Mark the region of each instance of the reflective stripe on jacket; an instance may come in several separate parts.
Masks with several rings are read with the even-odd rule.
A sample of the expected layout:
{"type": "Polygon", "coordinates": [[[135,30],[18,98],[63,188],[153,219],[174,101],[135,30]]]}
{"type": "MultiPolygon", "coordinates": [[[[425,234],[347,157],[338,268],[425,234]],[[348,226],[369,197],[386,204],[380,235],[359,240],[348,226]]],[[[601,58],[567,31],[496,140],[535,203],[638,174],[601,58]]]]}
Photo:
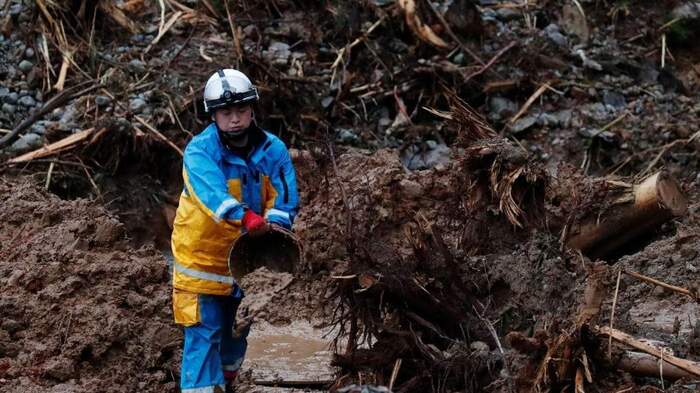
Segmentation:
{"type": "Polygon", "coordinates": [[[185,150],[183,161],[184,190],[181,196],[174,223],[171,242],[175,262],[173,272],[173,284],[175,288],[192,292],[219,295],[229,295],[234,281],[228,269],[227,259],[230,246],[242,232],[241,221],[245,206],[272,222],[290,229],[297,213],[298,199],[295,172],[287,149],[282,140],[265,131],[263,140],[246,159],[237,156],[224,147],[220,141],[215,125],[211,124],[191,140],[185,150]]]}

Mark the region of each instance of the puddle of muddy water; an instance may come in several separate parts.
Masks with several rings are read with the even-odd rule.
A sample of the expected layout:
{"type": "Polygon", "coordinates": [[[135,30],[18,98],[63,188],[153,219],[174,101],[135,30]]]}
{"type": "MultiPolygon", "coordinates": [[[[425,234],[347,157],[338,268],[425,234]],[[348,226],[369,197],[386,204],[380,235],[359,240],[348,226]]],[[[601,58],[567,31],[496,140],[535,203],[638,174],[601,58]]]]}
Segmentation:
{"type": "Polygon", "coordinates": [[[307,321],[296,321],[289,325],[279,327],[271,325],[263,321],[255,323],[248,338],[248,348],[244,369],[252,371],[253,380],[258,381],[277,381],[275,380],[298,382],[309,381],[329,381],[333,379],[335,370],[330,366],[332,354],[329,348],[331,336],[325,336],[328,332],[315,328],[307,321]]]}

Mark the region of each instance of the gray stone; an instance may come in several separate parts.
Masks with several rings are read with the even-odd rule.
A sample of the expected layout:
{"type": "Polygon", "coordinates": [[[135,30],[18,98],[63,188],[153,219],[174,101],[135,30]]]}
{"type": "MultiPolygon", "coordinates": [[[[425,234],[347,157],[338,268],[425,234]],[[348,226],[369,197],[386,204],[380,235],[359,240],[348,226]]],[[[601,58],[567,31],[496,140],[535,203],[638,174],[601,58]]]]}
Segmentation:
{"type": "Polygon", "coordinates": [[[554,24],[549,24],[544,30],[545,36],[551,41],[560,46],[568,46],[568,41],[566,37],[561,33],[558,25],[554,24]]]}
{"type": "Polygon", "coordinates": [[[137,114],[141,113],[147,105],[146,101],[138,97],[136,97],[131,100],[129,104],[129,110],[134,113],[137,114]]]}
{"type": "Polygon", "coordinates": [[[683,4],[676,6],[671,12],[672,18],[687,19],[696,19],[700,18],[700,1],[688,1],[683,4]]]}
{"type": "Polygon", "coordinates": [[[146,69],[145,63],[138,59],[132,59],[128,64],[129,69],[132,71],[139,73],[144,73],[146,69]]]}
{"type": "Polygon", "coordinates": [[[9,88],[2,86],[0,86],[0,99],[2,99],[8,95],[10,94],[10,92],[9,88]]]}
{"type": "Polygon", "coordinates": [[[539,115],[538,115],[536,119],[536,123],[541,126],[547,126],[551,127],[558,126],[559,124],[559,120],[555,114],[547,113],[543,113],[539,115]]]}
{"type": "Polygon", "coordinates": [[[509,8],[500,8],[496,11],[498,19],[505,21],[510,21],[518,18],[521,16],[520,12],[516,11],[515,9],[509,8]]]}
{"type": "Polygon", "coordinates": [[[130,37],[130,40],[135,43],[139,43],[143,42],[145,38],[143,34],[135,34],[130,37]]]}
{"type": "Polygon", "coordinates": [[[39,135],[44,135],[46,132],[45,122],[43,120],[32,125],[31,130],[32,133],[39,135]]]}
{"type": "Polygon", "coordinates": [[[411,170],[429,169],[442,164],[446,165],[450,162],[451,149],[444,144],[429,140],[423,144],[410,146],[402,152],[400,158],[404,166],[411,170]]]}
{"type": "Polygon", "coordinates": [[[111,103],[111,98],[107,96],[99,95],[98,94],[95,98],[95,102],[98,107],[103,107],[111,103]]]}
{"type": "Polygon", "coordinates": [[[23,8],[21,4],[15,4],[11,6],[9,11],[11,16],[18,16],[22,12],[22,8],[23,8]]]}
{"type": "Polygon", "coordinates": [[[501,97],[490,97],[488,104],[490,113],[490,117],[491,117],[497,120],[503,119],[515,113],[519,109],[516,103],[508,99],[501,97]]]}
{"type": "Polygon", "coordinates": [[[327,108],[333,103],[334,99],[332,96],[326,96],[321,100],[321,104],[323,108],[327,108]]]}
{"type": "Polygon", "coordinates": [[[18,101],[19,105],[26,107],[31,107],[36,106],[37,103],[33,97],[29,95],[21,97],[18,101]]]}
{"type": "Polygon", "coordinates": [[[572,110],[566,109],[568,110],[563,110],[555,113],[554,115],[555,115],[558,121],[558,124],[562,127],[569,127],[571,123],[573,114],[572,110]]]}
{"type": "Polygon", "coordinates": [[[341,128],[337,130],[337,132],[336,141],[340,143],[355,143],[359,142],[359,138],[352,130],[344,128],[341,128]]]}
{"type": "Polygon", "coordinates": [[[18,68],[25,74],[30,72],[34,66],[34,65],[31,61],[24,59],[26,60],[23,60],[19,63],[18,68]]]}
{"type": "Polygon", "coordinates": [[[489,352],[490,350],[489,346],[485,342],[479,341],[472,341],[474,342],[470,343],[470,348],[475,352],[489,352]]]}
{"type": "Polygon", "coordinates": [[[3,98],[6,103],[14,105],[17,104],[19,97],[18,93],[14,92],[12,92],[3,98]]]}
{"type": "Polygon", "coordinates": [[[525,131],[531,127],[537,122],[537,118],[534,116],[527,116],[517,120],[515,123],[510,126],[510,130],[515,134],[521,133],[521,132],[525,131]]]}
{"type": "Polygon", "coordinates": [[[42,145],[42,136],[32,133],[28,133],[19,137],[8,149],[11,152],[20,153],[25,151],[34,150],[42,145]]]}
{"type": "Polygon", "coordinates": [[[626,101],[625,97],[621,94],[616,92],[608,91],[607,90],[603,92],[603,103],[607,106],[614,107],[612,108],[619,109],[626,107],[626,101]]]}
{"type": "Polygon", "coordinates": [[[598,71],[602,71],[603,67],[597,62],[588,58],[583,50],[583,49],[578,48],[575,52],[580,58],[584,67],[598,71]]]}
{"type": "Polygon", "coordinates": [[[33,49],[29,47],[25,49],[24,56],[29,59],[34,57],[35,53],[33,49]]]}
{"type": "Polygon", "coordinates": [[[16,106],[11,104],[5,103],[3,103],[2,106],[2,111],[9,114],[14,114],[16,111],[16,106]]]}
{"type": "Polygon", "coordinates": [[[269,46],[267,50],[263,50],[262,55],[276,65],[286,65],[290,56],[291,56],[290,46],[283,42],[272,42],[269,46]]]}

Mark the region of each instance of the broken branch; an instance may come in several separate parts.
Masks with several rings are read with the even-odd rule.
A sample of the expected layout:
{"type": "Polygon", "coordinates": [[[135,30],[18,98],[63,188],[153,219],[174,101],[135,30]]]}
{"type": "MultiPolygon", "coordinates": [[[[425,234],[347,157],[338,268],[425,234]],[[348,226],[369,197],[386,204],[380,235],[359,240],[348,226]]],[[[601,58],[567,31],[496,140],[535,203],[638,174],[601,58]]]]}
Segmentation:
{"type": "Polygon", "coordinates": [[[699,301],[698,294],[690,291],[690,290],[680,287],[669,284],[663,282],[636,272],[632,271],[625,270],[624,273],[628,275],[639,279],[648,283],[662,287],[678,293],[680,293],[690,297],[695,301],[699,301]]]}

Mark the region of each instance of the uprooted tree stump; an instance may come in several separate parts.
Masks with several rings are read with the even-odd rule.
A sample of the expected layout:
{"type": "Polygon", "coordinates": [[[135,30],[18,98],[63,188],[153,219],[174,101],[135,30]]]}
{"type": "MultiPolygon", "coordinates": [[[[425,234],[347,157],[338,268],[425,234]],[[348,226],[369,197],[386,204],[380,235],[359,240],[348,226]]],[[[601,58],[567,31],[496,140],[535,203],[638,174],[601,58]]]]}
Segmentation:
{"type": "Polygon", "coordinates": [[[631,241],[645,234],[674,217],[683,215],[687,210],[687,200],[683,194],[676,179],[666,172],[661,171],[652,175],[639,184],[633,186],[620,198],[615,202],[613,207],[600,216],[592,217],[570,231],[568,237],[567,246],[580,250],[591,259],[609,257],[617,252],[631,241]]]}

